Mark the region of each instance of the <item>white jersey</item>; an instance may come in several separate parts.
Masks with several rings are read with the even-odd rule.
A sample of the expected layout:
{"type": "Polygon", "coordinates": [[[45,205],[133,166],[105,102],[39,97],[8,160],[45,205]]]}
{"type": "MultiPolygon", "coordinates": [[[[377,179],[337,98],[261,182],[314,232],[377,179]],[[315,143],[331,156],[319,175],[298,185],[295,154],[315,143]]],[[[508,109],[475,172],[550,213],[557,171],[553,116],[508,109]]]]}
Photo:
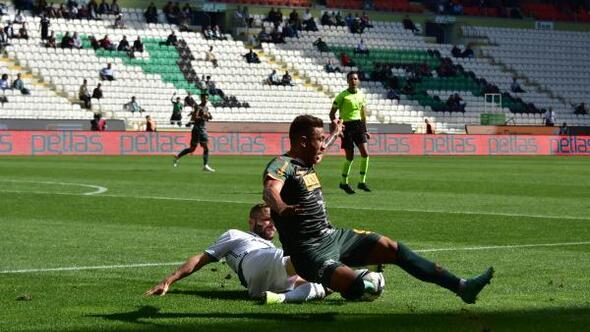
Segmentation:
{"type": "Polygon", "coordinates": [[[228,265],[234,272],[238,273],[238,266],[241,260],[246,254],[259,249],[276,248],[272,242],[264,239],[254,233],[231,229],[221,235],[216,242],[209,246],[205,251],[208,254],[215,259],[218,260],[225,258],[228,265]]]}

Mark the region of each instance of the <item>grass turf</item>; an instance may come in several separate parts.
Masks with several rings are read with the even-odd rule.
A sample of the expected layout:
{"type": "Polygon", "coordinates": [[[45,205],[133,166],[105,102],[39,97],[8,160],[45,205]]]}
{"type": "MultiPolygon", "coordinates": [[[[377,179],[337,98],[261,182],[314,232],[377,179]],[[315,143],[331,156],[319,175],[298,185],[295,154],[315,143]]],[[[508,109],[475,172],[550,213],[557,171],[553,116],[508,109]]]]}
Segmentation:
{"type": "MultiPolygon", "coordinates": [[[[179,168],[172,169],[170,157],[1,157],[0,162],[0,320],[1,330],[150,330],[154,329],[219,331],[362,330],[380,331],[407,330],[497,331],[586,330],[590,320],[590,244],[423,252],[427,257],[466,277],[478,273],[492,264],[497,272],[493,284],[484,290],[477,305],[466,305],[446,290],[416,281],[394,266],[386,267],[387,288],[383,296],[373,303],[345,303],[336,293],[322,302],[299,305],[260,306],[247,299],[246,292],[225,264],[211,265],[175,285],[166,297],[145,298],[140,295],[174,269],[176,265],[20,273],[5,273],[13,270],[179,262],[202,250],[228,228],[245,229],[248,207],[261,199],[261,173],[269,157],[212,157],[212,165],[219,171],[211,174],[201,172],[200,157],[184,157],[179,168]],[[96,195],[83,195],[96,190],[80,184],[107,187],[108,192],[96,195]]],[[[337,190],[341,159],[330,156],[318,167],[332,223],[340,227],[371,229],[406,243],[414,249],[432,249],[582,242],[590,241],[590,181],[587,175],[590,159],[573,157],[372,157],[368,181],[375,191],[348,196],[337,190]]],[[[355,162],[352,173],[359,173],[355,162]]]]}

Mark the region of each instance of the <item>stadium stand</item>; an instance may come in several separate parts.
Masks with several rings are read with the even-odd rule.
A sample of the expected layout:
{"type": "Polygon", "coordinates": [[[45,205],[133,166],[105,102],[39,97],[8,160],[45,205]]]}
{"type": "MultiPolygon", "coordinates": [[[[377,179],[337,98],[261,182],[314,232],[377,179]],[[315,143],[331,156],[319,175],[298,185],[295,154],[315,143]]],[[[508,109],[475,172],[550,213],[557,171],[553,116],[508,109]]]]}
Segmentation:
{"type": "MultiPolygon", "coordinates": [[[[130,129],[140,129],[145,115],[151,115],[160,129],[173,128],[169,121],[172,109],[170,99],[174,93],[183,98],[187,93],[200,94],[199,81],[208,76],[227,98],[218,95],[211,98],[214,120],[245,122],[251,121],[288,122],[297,114],[310,113],[326,120],[334,96],[346,87],[345,72],[360,69],[366,77],[362,90],[368,97],[370,123],[407,123],[420,132],[427,117],[436,123],[437,132],[463,133],[466,124],[479,124],[482,113],[503,113],[516,124],[542,124],[544,110],[550,108],[557,112],[559,121],[566,121],[570,124],[588,124],[588,116],[574,115],[572,105],[589,101],[587,60],[583,55],[588,53],[588,34],[580,32],[548,31],[463,26],[463,38],[484,38],[489,42],[470,57],[453,57],[450,44],[438,44],[403,27],[402,23],[374,21],[362,34],[352,34],[347,26],[324,26],[315,18],[318,31],[300,31],[298,37],[285,37],[285,43],[261,43],[258,52],[260,63],[247,63],[243,56],[251,49],[248,44],[226,35],[221,39],[205,39],[201,33],[179,31],[179,26],[163,23],[146,23],[142,9],[122,8],[126,29],[116,29],[113,25],[114,15],[105,15],[102,20],[80,20],[52,19],[52,27],[59,39],[67,32],[77,32],[83,39],[82,49],[46,48],[39,43],[39,17],[26,16],[31,39],[14,39],[6,49],[8,57],[0,63],[11,76],[19,71],[32,73],[25,75],[25,85],[33,87],[31,96],[15,96],[12,90],[7,90],[9,102],[4,104],[1,116],[44,118],[92,118],[94,112],[100,112],[107,118],[125,119],[130,129]],[[129,53],[93,48],[88,37],[92,35],[99,39],[106,35],[116,44],[125,34],[130,42],[140,36],[146,49],[130,58],[129,53]],[[77,91],[85,78],[91,88],[102,82],[104,97],[93,101],[91,111],[81,110],[77,91]],[[293,85],[269,85],[263,83],[274,69],[281,75],[288,70],[293,78],[293,85]],[[98,73],[108,62],[113,65],[116,81],[100,81],[98,73]],[[123,107],[133,95],[146,114],[131,113],[123,107]],[[446,106],[447,99],[456,93],[466,105],[459,109],[446,106]],[[500,104],[485,102],[488,87],[503,98],[500,104]],[[388,98],[391,77],[397,82],[398,98],[388,98]],[[510,86],[514,77],[518,77],[525,92],[512,92],[510,86]],[[362,38],[370,54],[356,54],[355,49],[362,38]],[[313,44],[319,37],[326,42],[328,49],[321,53],[313,44]],[[176,46],[164,44],[172,30],[180,41],[176,46]],[[215,53],[217,66],[204,57],[212,45],[215,53]],[[328,60],[342,68],[342,72],[326,72],[328,60]],[[340,54],[346,54],[355,64],[350,66],[340,64],[340,54]],[[388,78],[376,77],[377,68],[388,68],[388,78]],[[442,74],[439,70],[444,62],[453,73],[442,74]],[[47,111],[35,108],[36,98],[47,107],[47,111]],[[561,55],[565,46],[568,50],[567,59],[561,55]],[[424,72],[416,79],[416,68],[424,72]],[[413,82],[407,91],[407,82],[413,82]]],[[[261,15],[252,15],[255,26],[270,32],[275,26],[261,15]]],[[[338,6],[358,6],[356,1],[338,2],[338,6]]],[[[388,2],[376,0],[375,4],[388,11],[388,2]]],[[[269,4],[273,1],[242,1],[241,3],[269,4]]],[[[166,22],[165,15],[158,9],[158,22],[166,22]]],[[[14,16],[14,9],[10,7],[9,15],[3,17],[4,22],[14,16]]],[[[275,5],[285,5],[289,1],[278,1],[275,5]]],[[[395,6],[409,3],[400,0],[395,6]]]]}

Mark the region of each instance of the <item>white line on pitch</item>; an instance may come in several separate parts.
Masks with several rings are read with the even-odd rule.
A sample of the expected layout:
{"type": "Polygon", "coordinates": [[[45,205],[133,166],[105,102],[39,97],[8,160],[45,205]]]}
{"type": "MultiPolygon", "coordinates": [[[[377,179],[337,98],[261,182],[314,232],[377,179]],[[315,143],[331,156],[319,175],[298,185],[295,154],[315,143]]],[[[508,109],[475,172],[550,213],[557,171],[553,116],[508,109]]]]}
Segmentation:
{"type": "MultiPolygon", "coordinates": [[[[129,264],[113,265],[91,266],[79,266],[39,269],[30,269],[8,270],[0,271],[0,274],[36,273],[45,272],[57,272],[70,271],[91,270],[114,269],[149,267],[167,266],[174,265],[179,265],[184,262],[169,262],[167,263],[147,263],[129,264]]],[[[557,243],[535,244],[509,245],[486,246],[474,247],[452,248],[424,249],[414,250],[417,252],[432,252],[455,251],[471,251],[486,250],[511,249],[545,247],[573,246],[586,245],[590,245],[590,241],[585,241],[583,242],[573,242],[557,243]]]]}
{"type": "MultiPolygon", "coordinates": [[[[72,194],[75,195],[94,195],[101,194],[109,190],[105,187],[94,185],[77,183],[57,182],[45,181],[23,180],[0,179],[0,182],[22,183],[43,184],[55,185],[68,186],[77,186],[90,188],[95,189],[94,191],[78,194],[72,194]]],[[[45,191],[40,193],[46,193],[45,191]]],[[[24,192],[29,192],[27,191],[21,191],[24,192]]],[[[58,194],[63,194],[62,192],[58,194]]]]}
{"type": "MultiPolygon", "coordinates": [[[[447,210],[427,209],[384,208],[380,207],[358,207],[330,205],[329,209],[367,210],[380,211],[402,212],[423,213],[455,214],[460,215],[480,215],[493,216],[516,217],[562,220],[578,220],[589,221],[590,217],[572,216],[564,215],[556,216],[552,215],[530,214],[506,213],[501,212],[451,211],[447,210]]],[[[92,197],[102,197],[125,198],[163,200],[200,202],[211,203],[244,204],[252,205],[254,201],[223,200],[195,198],[170,197],[162,196],[136,196],[116,194],[102,194],[92,197]]],[[[82,194],[35,191],[0,190],[0,192],[9,193],[39,194],[62,195],[78,196],[83,195],[89,195],[89,193],[82,194]]],[[[94,195],[98,193],[91,193],[94,195]]]]}

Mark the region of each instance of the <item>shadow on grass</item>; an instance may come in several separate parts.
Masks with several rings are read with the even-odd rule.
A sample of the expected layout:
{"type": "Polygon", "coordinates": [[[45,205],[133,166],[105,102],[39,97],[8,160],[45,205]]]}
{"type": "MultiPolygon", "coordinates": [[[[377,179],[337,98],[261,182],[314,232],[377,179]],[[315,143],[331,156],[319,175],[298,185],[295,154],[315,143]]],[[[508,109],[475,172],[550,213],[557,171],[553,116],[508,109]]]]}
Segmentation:
{"type": "Polygon", "coordinates": [[[177,290],[179,289],[169,291],[168,294],[177,294],[182,295],[197,296],[203,298],[209,299],[230,300],[238,300],[243,301],[249,297],[246,291],[230,290],[211,290],[207,291],[199,290],[177,290]]]}
{"type": "Polygon", "coordinates": [[[251,312],[247,313],[231,312],[211,312],[207,313],[189,312],[164,312],[159,308],[152,306],[143,306],[134,311],[121,313],[88,315],[107,320],[134,324],[143,331],[150,330],[231,331],[281,331],[350,331],[391,331],[395,330],[412,331],[587,331],[590,323],[590,308],[557,308],[538,310],[520,311],[476,312],[465,308],[457,312],[407,313],[396,312],[389,314],[381,313],[377,314],[363,313],[356,314],[332,312],[314,312],[314,306],[298,307],[312,310],[297,313],[285,312],[287,307],[293,308],[291,305],[267,307],[281,312],[251,312]]]}

